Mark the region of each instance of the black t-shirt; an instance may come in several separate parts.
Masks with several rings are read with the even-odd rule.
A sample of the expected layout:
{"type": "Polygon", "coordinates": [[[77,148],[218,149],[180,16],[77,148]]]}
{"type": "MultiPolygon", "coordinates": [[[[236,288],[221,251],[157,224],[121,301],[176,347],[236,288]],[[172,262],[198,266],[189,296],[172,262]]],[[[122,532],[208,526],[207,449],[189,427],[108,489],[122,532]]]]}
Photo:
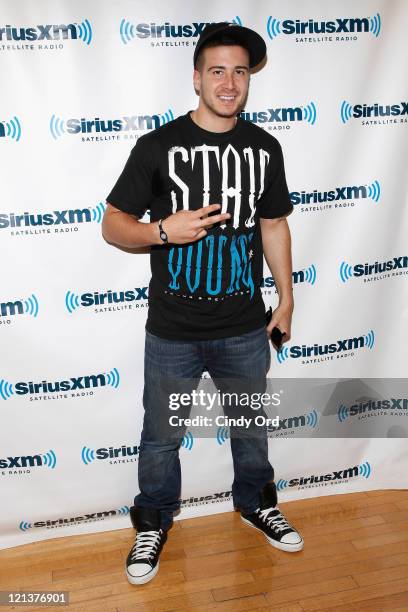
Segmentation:
{"type": "Polygon", "coordinates": [[[152,276],[149,286],[149,307],[146,329],[153,334],[168,339],[180,340],[215,339],[239,335],[262,327],[265,323],[265,309],[260,287],[263,274],[263,252],[259,218],[275,218],[285,215],[293,209],[286,182],[281,146],[275,138],[257,126],[239,117],[233,130],[220,133],[207,131],[194,124],[189,112],[139,138],[131,153],[121,174],[106,200],[115,207],[140,218],[149,210],[151,223],[180,210],[195,210],[209,204],[218,203],[223,206],[218,212],[229,212],[232,216],[222,224],[218,223],[201,240],[183,245],[152,245],[150,259],[152,276]]]}

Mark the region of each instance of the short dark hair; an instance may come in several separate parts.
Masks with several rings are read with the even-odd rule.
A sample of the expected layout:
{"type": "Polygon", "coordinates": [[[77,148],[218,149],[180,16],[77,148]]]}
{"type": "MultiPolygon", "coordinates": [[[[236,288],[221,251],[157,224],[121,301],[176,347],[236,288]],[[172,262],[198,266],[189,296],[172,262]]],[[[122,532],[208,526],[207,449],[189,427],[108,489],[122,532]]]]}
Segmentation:
{"type": "Polygon", "coordinates": [[[207,41],[203,44],[196,59],[195,67],[198,71],[200,69],[202,62],[202,54],[205,49],[218,46],[232,46],[237,45],[242,47],[247,50],[249,55],[250,55],[249,49],[245,42],[238,40],[234,37],[226,33],[222,33],[218,35],[213,37],[212,37],[207,41]]]}

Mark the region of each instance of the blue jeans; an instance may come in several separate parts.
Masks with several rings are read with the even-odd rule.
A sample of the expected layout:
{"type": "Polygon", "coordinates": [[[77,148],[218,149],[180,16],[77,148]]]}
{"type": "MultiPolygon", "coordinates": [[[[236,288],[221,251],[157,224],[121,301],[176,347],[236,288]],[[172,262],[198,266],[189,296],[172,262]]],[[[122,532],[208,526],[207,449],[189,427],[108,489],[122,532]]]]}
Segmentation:
{"type": "MultiPolygon", "coordinates": [[[[197,388],[203,371],[207,369],[213,381],[236,378],[261,378],[266,386],[266,375],[270,367],[271,357],[270,343],[264,326],[253,331],[237,336],[213,340],[177,341],[160,338],[146,331],[145,348],[143,404],[145,412],[139,452],[138,474],[140,493],[134,497],[134,506],[155,508],[161,510],[161,528],[168,529],[173,521],[173,512],[180,508],[181,483],[181,470],[179,457],[180,439],[165,439],[157,433],[157,411],[168,414],[169,406],[164,404],[163,398],[158,391],[159,382],[163,377],[186,378],[195,380],[197,388]]],[[[274,470],[268,460],[268,440],[266,428],[255,437],[230,436],[234,473],[232,492],[234,506],[244,512],[252,512],[259,507],[259,493],[266,483],[274,480],[274,470]]]]}

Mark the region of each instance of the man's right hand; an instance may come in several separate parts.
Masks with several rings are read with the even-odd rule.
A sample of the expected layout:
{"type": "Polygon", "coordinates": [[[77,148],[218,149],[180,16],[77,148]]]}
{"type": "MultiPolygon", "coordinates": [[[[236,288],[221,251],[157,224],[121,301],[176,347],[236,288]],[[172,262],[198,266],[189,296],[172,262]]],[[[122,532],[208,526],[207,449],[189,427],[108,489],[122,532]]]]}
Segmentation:
{"type": "Polygon", "coordinates": [[[209,213],[219,210],[222,206],[219,204],[212,204],[193,211],[191,210],[181,210],[167,217],[162,223],[162,227],[167,234],[169,243],[179,244],[183,244],[199,240],[207,235],[207,228],[211,227],[216,223],[229,219],[232,214],[226,213],[209,216],[209,213]]]}

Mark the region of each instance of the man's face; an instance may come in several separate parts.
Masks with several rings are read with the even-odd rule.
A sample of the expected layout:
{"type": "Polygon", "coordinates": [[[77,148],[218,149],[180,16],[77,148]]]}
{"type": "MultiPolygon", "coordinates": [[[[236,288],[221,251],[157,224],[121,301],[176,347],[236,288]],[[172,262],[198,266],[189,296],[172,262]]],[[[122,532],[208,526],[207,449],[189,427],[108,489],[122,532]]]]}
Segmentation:
{"type": "Polygon", "coordinates": [[[200,103],[209,111],[219,117],[233,117],[243,109],[247,98],[250,78],[249,67],[249,55],[247,50],[237,45],[228,46],[221,45],[204,49],[200,58],[201,64],[199,70],[194,70],[194,86],[200,97],[200,103]]]}

